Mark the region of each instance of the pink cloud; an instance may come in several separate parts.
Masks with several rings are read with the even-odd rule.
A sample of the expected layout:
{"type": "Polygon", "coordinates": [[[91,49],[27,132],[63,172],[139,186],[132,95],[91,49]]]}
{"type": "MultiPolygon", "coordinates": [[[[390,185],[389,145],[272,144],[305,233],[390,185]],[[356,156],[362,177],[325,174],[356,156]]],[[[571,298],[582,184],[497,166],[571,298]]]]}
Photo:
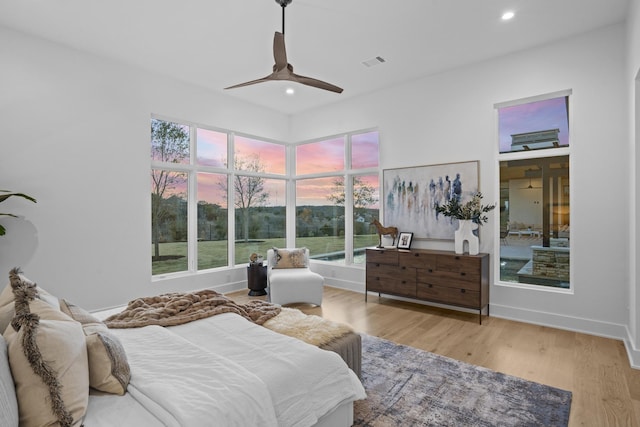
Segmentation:
{"type": "Polygon", "coordinates": [[[300,175],[330,171],[338,171],[344,169],[344,141],[341,137],[332,140],[328,140],[305,144],[296,146],[296,174],[300,175]]]}

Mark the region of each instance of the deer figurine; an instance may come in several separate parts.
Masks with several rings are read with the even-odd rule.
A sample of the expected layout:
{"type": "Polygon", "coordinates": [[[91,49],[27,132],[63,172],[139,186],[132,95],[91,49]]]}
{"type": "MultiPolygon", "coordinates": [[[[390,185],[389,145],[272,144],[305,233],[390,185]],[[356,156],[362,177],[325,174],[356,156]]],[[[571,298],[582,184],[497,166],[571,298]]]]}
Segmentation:
{"type": "Polygon", "coordinates": [[[384,227],[378,220],[374,218],[371,224],[375,226],[377,230],[379,237],[379,243],[378,247],[382,248],[382,235],[390,235],[393,239],[393,245],[395,245],[398,234],[398,227],[384,227]]]}

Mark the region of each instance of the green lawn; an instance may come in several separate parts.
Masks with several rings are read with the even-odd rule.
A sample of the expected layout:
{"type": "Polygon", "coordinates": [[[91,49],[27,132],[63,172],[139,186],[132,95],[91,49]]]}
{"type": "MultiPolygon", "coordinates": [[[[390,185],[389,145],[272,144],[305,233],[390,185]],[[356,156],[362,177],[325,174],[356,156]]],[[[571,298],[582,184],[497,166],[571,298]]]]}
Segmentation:
{"type": "MultiPolygon", "coordinates": [[[[187,270],[187,242],[178,242],[174,243],[160,243],[160,255],[173,257],[160,261],[152,261],[152,271],[154,275],[187,270]]],[[[198,245],[199,262],[197,266],[200,270],[219,267],[228,266],[227,241],[200,241],[198,245]]],[[[306,237],[297,239],[297,247],[308,247],[312,257],[344,251],[344,237],[306,237]]],[[[258,241],[236,242],[235,247],[235,260],[237,264],[248,263],[251,254],[256,253],[266,256],[267,250],[272,247],[285,247],[285,241],[282,237],[277,239],[267,239],[258,241]]],[[[370,247],[378,244],[378,234],[356,236],[354,240],[354,248],[360,248],[370,247]]],[[[151,248],[153,256],[153,244],[151,248]]]]}

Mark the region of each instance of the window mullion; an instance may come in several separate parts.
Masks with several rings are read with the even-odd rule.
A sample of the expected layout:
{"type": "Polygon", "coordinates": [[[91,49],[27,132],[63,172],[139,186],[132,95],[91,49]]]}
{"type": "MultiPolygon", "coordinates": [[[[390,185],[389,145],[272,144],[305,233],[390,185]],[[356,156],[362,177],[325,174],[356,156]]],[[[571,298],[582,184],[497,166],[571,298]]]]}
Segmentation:
{"type": "Polygon", "coordinates": [[[235,257],[235,235],[236,231],[235,212],[235,194],[233,185],[233,181],[236,172],[234,166],[234,133],[230,132],[227,135],[228,146],[227,159],[227,168],[228,172],[227,179],[227,211],[228,231],[227,236],[228,246],[227,244],[228,254],[229,266],[233,266],[236,262],[235,257]]]}
{"type": "Polygon", "coordinates": [[[190,272],[196,272],[198,269],[198,250],[197,246],[198,242],[197,233],[197,171],[195,165],[197,156],[196,149],[196,127],[192,126],[190,129],[190,164],[188,178],[188,254],[188,263],[190,272]]]}
{"type": "Polygon", "coordinates": [[[354,205],[353,188],[352,161],[352,156],[351,135],[348,133],[345,137],[345,157],[346,173],[344,177],[345,193],[345,264],[348,265],[353,263],[354,234],[354,205]]]}

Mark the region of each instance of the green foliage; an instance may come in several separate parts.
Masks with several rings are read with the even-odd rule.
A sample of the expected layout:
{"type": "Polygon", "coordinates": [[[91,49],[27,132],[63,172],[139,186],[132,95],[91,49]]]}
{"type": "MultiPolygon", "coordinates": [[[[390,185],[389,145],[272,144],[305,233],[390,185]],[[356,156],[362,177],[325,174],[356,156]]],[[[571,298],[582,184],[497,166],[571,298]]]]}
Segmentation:
{"type": "MultiPolygon", "coordinates": [[[[0,190],[0,203],[4,201],[13,196],[20,197],[30,201],[36,204],[36,199],[23,193],[14,193],[10,191],[6,190],[0,190]]],[[[6,229],[0,224],[0,236],[6,234],[6,229]]],[[[0,216],[4,216],[17,217],[16,215],[8,213],[0,213],[0,216]]]]}
{"type": "MultiPolygon", "coordinates": [[[[375,195],[375,187],[368,185],[359,177],[354,175],[353,180],[353,194],[354,214],[356,214],[377,202],[378,201],[375,195]]],[[[346,198],[344,182],[344,178],[339,177],[334,180],[333,185],[332,193],[326,198],[337,206],[344,206],[346,198]]]]}
{"type": "Polygon", "coordinates": [[[460,204],[459,200],[454,197],[445,204],[441,206],[436,206],[436,212],[440,213],[447,217],[450,217],[461,220],[471,220],[480,225],[488,221],[488,217],[484,214],[493,210],[496,206],[496,204],[488,205],[482,205],[481,202],[483,195],[479,192],[473,196],[471,200],[464,204],[460,204]]]}
{"type": "MultiPolygon", "coordinates": [[[[188,127],[156,119],[151,119],[151,147],[153,160],[169,163],[180,163],[189,156],[189,136],[188,127]]],[[[187,179],[186,173],[157,169],[151,170],[152,184],[152,237],[155,244],[155,256],[159,258],[160,229],[172,216],[171,209],[167,206],[165,193],[185,183],[187,179]]]]}

